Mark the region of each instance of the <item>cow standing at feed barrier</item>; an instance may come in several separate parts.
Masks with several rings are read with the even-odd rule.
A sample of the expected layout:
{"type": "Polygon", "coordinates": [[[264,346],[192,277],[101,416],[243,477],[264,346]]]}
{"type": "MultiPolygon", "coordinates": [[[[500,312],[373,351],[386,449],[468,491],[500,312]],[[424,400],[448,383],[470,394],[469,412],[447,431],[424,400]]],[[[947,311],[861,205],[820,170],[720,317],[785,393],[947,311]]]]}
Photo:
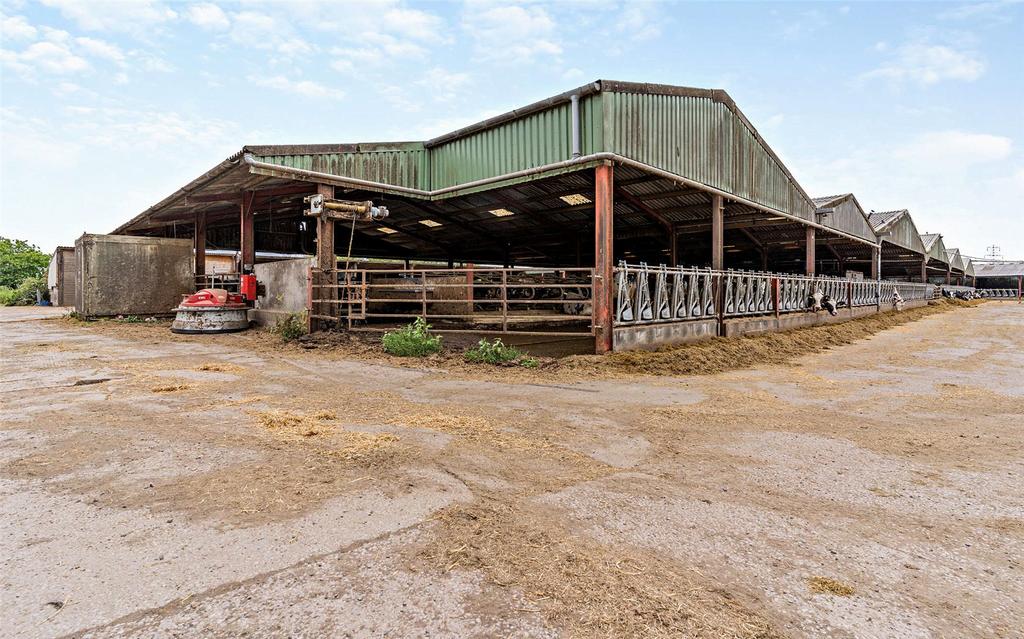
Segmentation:
{"type": "Polygon", "coordinates": [[[898,290],[893,290],[893,306],[894,310],[898,311],[902,311],[904,307],[904,301],[901,295],[898,290]]]}
{"type": "Polygon", "coordinates": [[[820,289],[816,289],[808,299],[808,305],[811,311],[816,312],[826,310],[833,316],[838,314],[836,302],[828,295],[823,293],[820,289]]]}

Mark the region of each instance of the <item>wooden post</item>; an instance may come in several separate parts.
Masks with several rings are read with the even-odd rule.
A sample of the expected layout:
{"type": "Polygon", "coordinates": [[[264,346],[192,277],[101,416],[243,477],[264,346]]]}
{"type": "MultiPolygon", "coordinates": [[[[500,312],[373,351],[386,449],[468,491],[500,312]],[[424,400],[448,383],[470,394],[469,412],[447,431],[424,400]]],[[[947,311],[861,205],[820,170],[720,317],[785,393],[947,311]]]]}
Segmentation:
{"type": "Polygon", "coordinates": [[[614,248],[613,244],[614,234],[613,216],[614,212],[613,177],[613,166],[609,163],[600,165],[595,168],[595,196],[594,200],[595,218],[595,262],[593,299],[595,331],[595,351],[599,354],[610,352],[613,348],[614,248]]]}
{"type": "Polygon", "coordinates": [[[722,196],[718,195],[712,195],[712,202],[712,269],[717,271],[724,269],[724,205],[722,196]]]}
{"type": "Polygon", "coordinates": [[[948,265],[947,268],[945,281],[947,285],[951,284],[951,265],[948,265]]]}
{"type": "Polygon", "coordinates": [[[1018,275],[1018,289],[1017,298],[1019,303],[1021,302],[1022,298],[1022,280],[1024,280],[1024,276],[1018,275]]]}
{"type": "MultiPolygon", "coordinates": [[[[335,288],[323,288],[316,285],[328,285],[336,283],[334,271],[337,265],[335,255],[335,221],[322,214],[317,220],[317,249],[316,264],[317,270],[314,274],[313,289],[313,296],[322,300],[333,300],[337,291],[335,288]]],[[[332,315],[335,310],[330,302],[317,302],[312,305],[317,315],[332,315]]],[[[334,185],[317,184],[317,193],[327,198],[334,198],[334,185]]],[[[321,321],[312,322],[313,328],[319,328],[321,321]]]]}
{"type": "MultiPolygon", "coordinates": [[[[474,307],[474,264],[469,262],[466,266],[466,284],[467,314],[472,315],[474,307]]],[[[507,291],[503,291],[503,301],[507,296],[507,291]]]]}
{"type": "Polygon", "coordinates": [[[815,258],[816,238],[815,227],[811,226],[807,226],[805,231],[806,235],[805,245],[805,274],[812,277],[815,273],[815,258]]]}
{"type": "Polygon", "coordinates": [[[921,266],[921,283],[928,283],[928,275],[927,270],[928,258],[926,255],[923,259],[921,266]]]}
{"type": "Polygon", "coordinates": [[[871,257],[870,276],[872,280],[880,280],[880,261],[881,263],[880,247],[873,247],[871,251],[871,257]]]}
{"type": "Polygon", "coordinates": [[[250,191],[243,194],[240,207],[240,266],[243,273],[254,266],[255,262],[254,212],[253,207],[255,193],[250,191]]]}
{"type": "Polygon", "coordinates": [[[206,245],[206,216],[205,212],[199,212],[195,214],[194,237],[194,275],[198,278],[205,275],[206,245]]]}

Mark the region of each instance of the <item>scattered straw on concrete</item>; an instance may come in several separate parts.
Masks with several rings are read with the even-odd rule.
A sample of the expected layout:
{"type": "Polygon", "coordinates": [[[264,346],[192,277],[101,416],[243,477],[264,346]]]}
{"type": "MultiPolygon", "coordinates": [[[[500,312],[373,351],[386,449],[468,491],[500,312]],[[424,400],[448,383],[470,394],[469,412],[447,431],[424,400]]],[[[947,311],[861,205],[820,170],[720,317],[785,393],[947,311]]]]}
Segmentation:
{"type": "Polygon", "coordinates": [[[783,364],[803,355],[819,352],[865,338],[884,330],[957,307],[974,305],[969,302],[947,300],[900,312],[885,312],[841,323],[735,338],[719,338],[687,345],[652,351],[637,351],[614,353],[603,356],[575,356],[564,359],[558,364],[559,368],[575,371],[614,372],[633,374],[704,375],[768,364],[783,364]]]}
{"type": "Polygon", "coordinates": [[[315,453],[343,460],[375,463],[384,461],[392,456],[394,444],[400,439],[392,433],[369,433],[342,429],[331,423],[336,419],[336,415],[329,411],[321,411],[314,413],[296,413],[274,410],[253,413],[258,423],[273,434],[279,440],[291,442],[303,440],[316,440],[315,453]]]}
{"type": "Polygon", "coordinates": [[[154,393],[168,393],[179,392],[191,389],[193,385],[187,384],[174,384],[170,385],[166,385],[154,387],[150,390],[154,393]]]}
{"type": "Polygon", "coordinates": [[[469,569],[482,571],[493,584],[519,591],[528,599],[529,609],[539,611],[551,625],[566,630],[569,637],[703,637],[766,638],[778,636],[767,623],[723,593],[713,592],[700,585],[695,575],[685,575],[663,559],[637,551],[613,549],[552,525],[550,518],[503,503],[486,501],[483,505],[450,507],[436,517],[442,527],[434,541],[423,550],[423,557],[442,571],[469,569]]]}
{"type": "Polygon", "coordinates": [[[194,368],[196,371],[207,372],[239,373],[244,371],[243,367],[232,364],[224,363],[205,363],[194,368]]]}
{"type": "Polygon", "coordinates": [[[844,597],[852,596],[855,592],[854,588],[850,586],[831,578],[815,576],[808,579],[808,584],[811,591],[816,594],[827,594],[844,597]]]}

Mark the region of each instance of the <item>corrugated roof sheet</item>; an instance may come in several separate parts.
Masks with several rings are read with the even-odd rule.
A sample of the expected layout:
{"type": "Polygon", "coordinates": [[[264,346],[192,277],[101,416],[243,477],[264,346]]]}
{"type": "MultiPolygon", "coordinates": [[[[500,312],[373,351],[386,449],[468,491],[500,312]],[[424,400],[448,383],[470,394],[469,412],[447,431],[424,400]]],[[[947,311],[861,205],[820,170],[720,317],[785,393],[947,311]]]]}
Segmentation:
{"type": "Polygon", "coordinates": [[[930,251],[935,242],[940,237],[940,234],[921,234],[921,239],[924,244],[926,250],[930,251]]]}
{"type": "Polygon", "coordinates": [[[903,215],[908,213],[907,209],[901,209],[881,212],[872,211],[868,214],[870,222],[876,231],[891,223],[903,215]]]}
{"type": "Polygon", "coordinates": [[[816,207],[823,207],[829,204],[846,197],[852,194],[848,193],[841,194],[826,196],[816,197],[812,198],[812,202],[814,203],[816,207]]]}
{"type": "Polygon", "coordinates": [[[1001,262],[974,262],[975,274],[978,277],[1011,277],[1024,276],[1024,261],[1003,261],[1001,262]]]}

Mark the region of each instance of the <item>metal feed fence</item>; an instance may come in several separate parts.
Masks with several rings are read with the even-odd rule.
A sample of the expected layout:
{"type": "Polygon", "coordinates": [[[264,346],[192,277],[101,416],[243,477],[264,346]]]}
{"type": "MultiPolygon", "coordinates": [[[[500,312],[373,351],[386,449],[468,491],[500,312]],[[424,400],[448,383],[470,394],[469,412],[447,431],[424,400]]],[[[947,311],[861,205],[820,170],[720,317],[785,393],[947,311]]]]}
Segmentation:
{"type": "Polygon", "coordinates": [[[976,289],[975,292],[979,294],[982,298],[991,299],[1019,299],[1019,290],[1015,288],[1003,288],[1001,289],[976,289]]]}
{"type": "Polygon", "coordinates": [[[615,272],[615,293],[614,322],[619,326],[681,321],[718,317],[722,318],[805,312],[810,310],[810,301],[813,294],[819,292],[835,301],[838,307],[861,307],[893,303],[893,291],[898,290],[905,301],[932,298],[935,286],[927,284],[866,280],[826,276],[809,276],[750,271],[697,269],[693,268],[660,266],[652,267],[642,263],[634,266],[621,261],[615,272]]]}
{"type": "Polygon", "coordinates": [[[644,264],[633,267],[621,262],[615,273],[616,288],[614,317],[616,324],[647,323],[716,317],[713,295],[713,271],[706,269],[658,267],[652,270],[644,264]]]}
{"type": "Polygon", "coordinates": [[[371,323],[407,323],[422,316],[439,332],[491,332],[554,335],[592,335],[594,331],[593,306],[594,270],[586,268],[548,269],[543,268],[363,269],[310,270],[308,297],[311,318],[343,323],[350,329],[372,328],[371,323]]]}

